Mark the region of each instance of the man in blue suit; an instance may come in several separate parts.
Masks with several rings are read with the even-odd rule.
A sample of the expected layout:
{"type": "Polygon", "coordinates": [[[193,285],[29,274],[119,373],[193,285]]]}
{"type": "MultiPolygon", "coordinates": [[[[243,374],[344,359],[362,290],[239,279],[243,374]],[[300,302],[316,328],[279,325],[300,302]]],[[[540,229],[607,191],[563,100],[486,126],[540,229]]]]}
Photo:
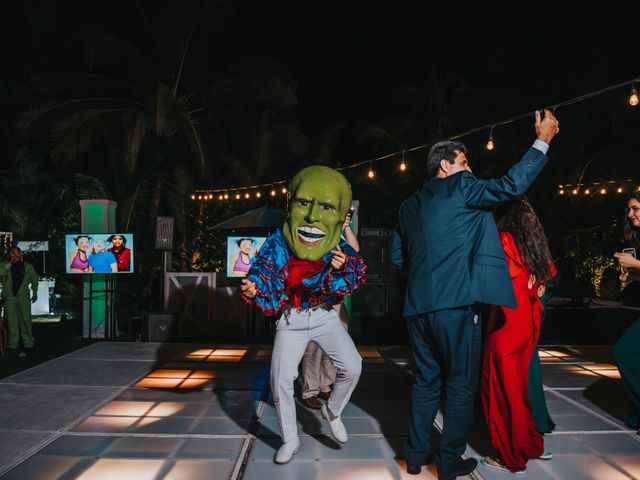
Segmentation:
{"type": "Polygon", "coordinates": [[[413,391],[410,433],[404,447],[408,473],[417,475],[430,458],[430,431],[439,406],[442,385],[445,390],[446,398],[440,450],[435,456],[440,480],[450,480],[473,471],[477,465],[477,459],[461,459],[466,447],[466,435],[473,419],[474,401],[479,375],[481,344],[481,323],[475,305],[482,303],[517,308],[510,276],[496,226],[490,208],[525,193],[546,164],[549,144],[559,130],[558,120],[546,109],[543,117],[535,111],[535,127],[537,138],[533,145],[504,177],[482,181],[474,176],[468,163],[465,144],[448,141],[437,143],[431,149],[427,158],[428,179],[424,186],[401,205],[391,256],[391,261],[409,273],[403,313],[406,319],[416,367],[416,376],[413,391]]]}

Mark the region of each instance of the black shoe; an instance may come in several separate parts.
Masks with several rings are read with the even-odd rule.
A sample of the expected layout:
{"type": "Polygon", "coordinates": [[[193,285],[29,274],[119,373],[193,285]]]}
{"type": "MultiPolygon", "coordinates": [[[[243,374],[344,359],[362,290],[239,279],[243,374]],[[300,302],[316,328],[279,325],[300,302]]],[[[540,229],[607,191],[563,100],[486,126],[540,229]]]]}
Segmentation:
{"type": "Polygon", "coordinates": [[[477,468],[478,461],[474,458],[467,459],[460,459],[455,469],[448,473],[439,473],[438,478],[441,480],[455,480],[458,476],[462,476],[467,475],[477,468]]]}
{"type": "Polygon", "coordinates": [[[417,475],[421,473],[421,470],[422,466],[425,466],[429,464],[431,459],[428,457],[425,463],[415,464],[411,464],[407,463],[407,467],[406,470],[408,474],[413,475],[417,475]]]}

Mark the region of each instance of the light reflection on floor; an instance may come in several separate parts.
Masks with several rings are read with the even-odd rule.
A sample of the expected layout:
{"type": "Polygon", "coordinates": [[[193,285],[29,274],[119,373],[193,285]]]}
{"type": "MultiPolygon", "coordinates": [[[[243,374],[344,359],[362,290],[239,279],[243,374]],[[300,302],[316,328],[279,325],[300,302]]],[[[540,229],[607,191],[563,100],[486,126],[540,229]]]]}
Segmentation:
{"type": "MultiPolygon", "coordinates": [[[[241,458],[242,447],[250,432],[257,439],[248,452],[243,480],[408,480],[414,478],[436,479],[435,467],[431,463],[418,478],[407,475],[405,462],[400,459],[403,436],[395,426],[408,422],[409,393],[401,377],[412,364],[407,347],[359,347],[365,368],[361,382],[345,412],[345,423],[358,432],[345,446],[335,445],[327,435],[326,426],[318,414],[300,407],[298,415],[304,447],[289,465],[279,467],[272,462],[278,440],[274,436],[278,429],[265,377],[271,348],[230,346],[222,348],[186,348],[168,363],[150,372],[114,400],[99,408],[75,428],[7,474],[6,479],[44,478],[42,472],[51,472],[54,478],[162,480],[228,478],[241,458]],[[67,440],[86,439],[87,449],[78,449],[79,444],[67,440]],[[259,420],[253,428],[250,415],[260,412],[259,420]],[[229,386],[231,380],[240,382],[237,391],[229,386]],[[260,398],[269,399],[260,408],[260,398]],[[385,388],[376,388],[382,382],[385,388]]],[[[540,350],[543,379],[553,378],[555,383],[546,387],[551,415],[559,426],[557,433],[544,438],[556,453],[552,462],[530,462],[528,478],[538,480],[609,479],[640,480],[640,443],[625,429],[620,419],[598,409],[582,391],[604,381],[604,394],[613,395],[613,402],[621,397],[610,393],[610,386],[621,386],[618,370],[612,360],[599,355],[597,363],[579,350],[556,346],[540,350]],[[610,423],[602,423],[603,414],[610,423]],[[604,436],[600,430],[611,432],[604,436]]],[[[507,478],[499,473],[482,469],[477,472],[486,480],[507,478]]],[[[479,453],[469,450],[469,454],[478,457],[479,453]]]]}

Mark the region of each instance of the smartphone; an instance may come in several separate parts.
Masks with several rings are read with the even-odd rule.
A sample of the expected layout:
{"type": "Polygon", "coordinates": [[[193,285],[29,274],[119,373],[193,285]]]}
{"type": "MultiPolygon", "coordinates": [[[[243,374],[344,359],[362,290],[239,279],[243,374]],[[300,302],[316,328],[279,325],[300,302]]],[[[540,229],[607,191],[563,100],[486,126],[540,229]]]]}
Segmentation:
{"type": "Polygon", "coordinates": [[[636,253],[636,252],[635,248],[625,248],[621,251],[624,253],[630,254],[631,255],[635,258],[637,258],[636,253]]]}

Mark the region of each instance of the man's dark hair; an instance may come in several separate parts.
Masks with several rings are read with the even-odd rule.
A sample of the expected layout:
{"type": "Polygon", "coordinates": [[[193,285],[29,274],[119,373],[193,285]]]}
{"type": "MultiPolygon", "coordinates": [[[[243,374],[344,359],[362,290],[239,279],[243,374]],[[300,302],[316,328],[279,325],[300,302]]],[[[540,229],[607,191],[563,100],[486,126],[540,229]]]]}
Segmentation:
{"type": "Polygon", "coordinates": [[[445,158],[450,164],[454,164],[458,152],[464,153],[466,155],[467,152],[466,147],[463,143],[452,141],[441,141],[432,146],[427,156],[427,177],[432,178],[436,176],[440,167],[440,161],[445,158]]]}

